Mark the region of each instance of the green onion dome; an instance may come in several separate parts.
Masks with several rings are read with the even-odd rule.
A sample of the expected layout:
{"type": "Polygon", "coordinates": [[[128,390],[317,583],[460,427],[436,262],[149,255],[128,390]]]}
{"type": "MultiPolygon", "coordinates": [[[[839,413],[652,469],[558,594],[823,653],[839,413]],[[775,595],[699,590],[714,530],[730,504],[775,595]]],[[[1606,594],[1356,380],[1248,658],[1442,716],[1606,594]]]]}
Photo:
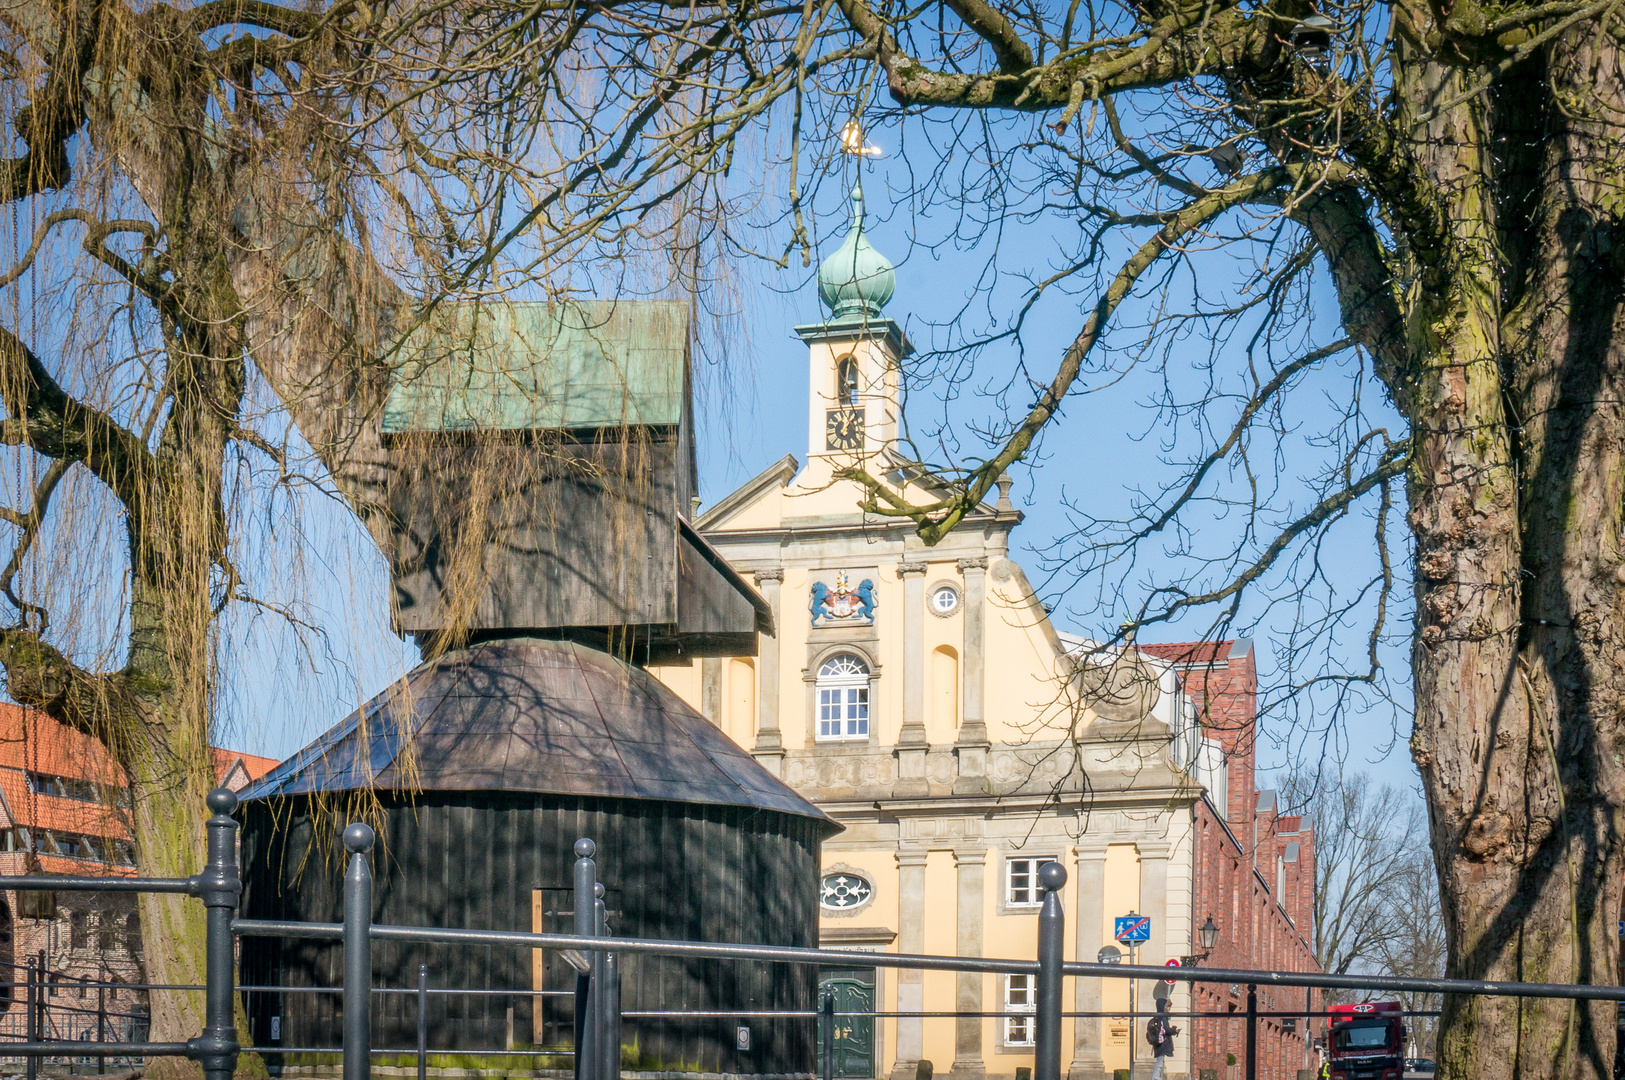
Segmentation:
{"type": "Polygon", "coordinates": [[[849,229],[840,247],[821,263],[818,274],[819,295],[836,318],[869,316],[878,316],[895,291],[895,273],[892,264],[869,243],[863,228],[864,214],[861,184],[857,184],[852,192],[853,214],[849,229]]]}

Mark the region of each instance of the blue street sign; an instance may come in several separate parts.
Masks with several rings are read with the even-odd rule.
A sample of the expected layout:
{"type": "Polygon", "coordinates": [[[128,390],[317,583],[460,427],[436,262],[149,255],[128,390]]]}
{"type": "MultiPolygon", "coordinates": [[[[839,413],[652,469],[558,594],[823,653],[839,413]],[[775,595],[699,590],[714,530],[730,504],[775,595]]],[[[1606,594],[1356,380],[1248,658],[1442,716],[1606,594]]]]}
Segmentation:
{"type": "Polygon", "coordinates": [[[1115,925],[1114,936],[1119,942],[1142,942],[1150,940],[1150,916],[1129,915],[1131,916],[1116,917],[1114,921],[1115,925]]]}

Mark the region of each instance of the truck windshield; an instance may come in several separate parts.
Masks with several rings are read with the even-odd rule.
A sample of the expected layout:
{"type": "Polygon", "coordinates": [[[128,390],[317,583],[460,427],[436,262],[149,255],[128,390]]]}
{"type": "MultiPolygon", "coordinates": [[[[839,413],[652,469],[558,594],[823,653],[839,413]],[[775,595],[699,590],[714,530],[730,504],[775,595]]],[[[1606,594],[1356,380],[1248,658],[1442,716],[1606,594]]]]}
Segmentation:
{"type": "Polygon", "coordinates": [[[1343,1028],[1337,1031],[1335,1037],[1336,1048],[1341,1050],[1352,1049],[1379,1048],[1386,1046],[1388,1042],[1390,1025],[1386,1022],[1380,1022],[1343,1028]]]}

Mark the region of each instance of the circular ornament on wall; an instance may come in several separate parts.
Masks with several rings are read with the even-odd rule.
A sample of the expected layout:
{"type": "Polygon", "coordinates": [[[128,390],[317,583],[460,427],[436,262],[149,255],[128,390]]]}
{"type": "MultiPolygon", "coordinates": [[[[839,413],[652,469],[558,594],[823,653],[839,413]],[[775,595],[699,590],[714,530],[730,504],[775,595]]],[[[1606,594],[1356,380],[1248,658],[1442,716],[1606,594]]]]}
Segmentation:
{"type": "Polygon", "coordinates": [[[874,896],[874,886],[864,875],[850,869],[838,867],[827,871],[820,879],[819,901],[821,908],[830,913],[850,914],[870,903],[874,896]]]}
{"type": "Polygon", "coordinates": [[[957,587],[949,582],[939,582],[930,589],[927,605],[933,615],[945,618],[958,613],[961,606],[961,595],[957,587]]]}

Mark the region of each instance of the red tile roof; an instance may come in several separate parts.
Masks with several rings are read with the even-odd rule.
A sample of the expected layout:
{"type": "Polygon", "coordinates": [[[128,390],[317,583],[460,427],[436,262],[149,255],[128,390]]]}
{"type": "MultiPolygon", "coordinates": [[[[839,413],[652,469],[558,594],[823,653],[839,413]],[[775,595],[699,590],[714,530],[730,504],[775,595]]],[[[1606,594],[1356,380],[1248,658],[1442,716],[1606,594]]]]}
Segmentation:
{"type": "Polygon", "coordinates": [[[212,749],[216,779],[224,783],[232,770],[238,763],[241,763],[249,781],[257,780],[268,773],[281,762],[274,759],[216,747],[212,749]]]}
{"type": "MultiPolygon", "coordinates": [[[[126,812],[111,801],[62,797],[37,791],[28,781],[28,772],[92,782],[110,789],[122,789],[126,779],[104,746],[96,739],[37,712],[15,704],[0,702],[0,829],[16,827],[129,841],[130,831],[126,812]]],[[[279,763],[273,759],[212,747],[216,776],[222,782],[239,763],[250,781],[264,775],[279,763]]],[[[40,852],[39,861],[46,872],[132,874],[134,869],[40,852]]]]}
{"type": "Polygon", "coordinates": [[[1234,641],[1217,642],[1193,642],[1146,644],[1135,644],[1138,649],[1153,656],[1182,665],[1198,665],[1226,662],[1234,641]]]}

